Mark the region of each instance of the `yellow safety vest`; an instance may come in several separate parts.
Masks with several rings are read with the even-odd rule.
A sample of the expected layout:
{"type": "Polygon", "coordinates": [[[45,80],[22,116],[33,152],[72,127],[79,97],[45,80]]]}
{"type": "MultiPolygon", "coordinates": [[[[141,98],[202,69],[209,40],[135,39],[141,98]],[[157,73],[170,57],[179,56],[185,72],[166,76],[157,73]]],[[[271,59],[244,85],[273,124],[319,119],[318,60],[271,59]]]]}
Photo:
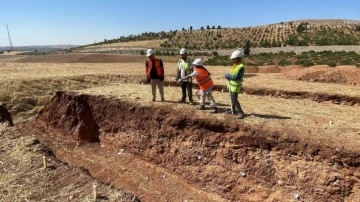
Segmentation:
{"type": "MultiPolygon", "coordinates": [[[[241,89],[243,78],[243,76],[237,80],[229,80],[230,87],[229,85],[228,88],[229,86],[231,92],[239,93],[241,89]]],[[[237,65],[234,65],[230,71],[230,74],[234,76],[236,76],[241,69],[244,68],[244,65],[241,63],[237,65]]]]}

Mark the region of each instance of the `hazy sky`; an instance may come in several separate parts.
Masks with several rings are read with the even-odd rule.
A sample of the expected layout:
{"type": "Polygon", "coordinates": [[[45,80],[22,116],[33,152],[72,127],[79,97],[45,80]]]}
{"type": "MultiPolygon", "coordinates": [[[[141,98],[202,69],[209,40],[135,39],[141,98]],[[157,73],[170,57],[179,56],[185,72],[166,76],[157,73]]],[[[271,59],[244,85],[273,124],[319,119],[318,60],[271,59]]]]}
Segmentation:
{"type": "Polygon", "coordinates": [[[0,0],[0,46],[10,46],[6,27],[8,23],[13,46],[34,45],[83,45],[132,34],[136,35],[145,32],[154,32],[187,29],[191,26],[195,29],[208,26],[239,27],[256,26],[303,19],[341,19],[360,20],[360,0],[221,0],[182,0],[178,1],[172,0],[0,0]]]}

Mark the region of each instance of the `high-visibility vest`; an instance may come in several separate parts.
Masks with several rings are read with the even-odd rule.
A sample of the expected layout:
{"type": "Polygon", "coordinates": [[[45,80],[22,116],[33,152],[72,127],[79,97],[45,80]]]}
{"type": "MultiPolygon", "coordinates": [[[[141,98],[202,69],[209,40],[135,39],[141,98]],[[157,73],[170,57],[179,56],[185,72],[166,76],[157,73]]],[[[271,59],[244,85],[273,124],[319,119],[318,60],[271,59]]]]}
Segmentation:
{"type": "Polygon", "coordinates": [[[179,60],[177,66],[179,71],[181,71],[181,68],[184,67],[186,74],[185,76],[189,75],[190,73],[191,75],[191,60],[192,59],[188,58],[184,60],[182,59],[179,60]]]}
{"type": "Polygon", "coordinates": [[[159,77],[163,77],[164,76],[164,72],[162,67],[161,66],[161,60],[157,58],[155,58],[154,63],[153,65],[152,60],[148,59],[147,62],[146,73],[147,76],[150,77],[150,73],[152,68],[155,67],[156,69],[157,74],[159,77]]]}
{"type": "MultiPolygon", "coordinates": [[[[243,75],[237,80],[229,80],[230,87],[230,91],[232,92],[239,93],[241,89],[243,79],[243,75]]],[[[244,68],[244,65],[241,63],[237,65],[234,65],[230,71],[230,74],[234,76],[236,76],[241,69],[244,68]]]]}
{"type": "Polygon", "coordinates": [[[200,90],[204,91],[204,90],[208,89],[208,88],[213,86],[213,82],[210,76],[210,75],[207,70],[203,68],[199,68],[195,66],[195,72],[196,70],[199,74],[199,75],[195,77],[199,86],[200,90]]]}

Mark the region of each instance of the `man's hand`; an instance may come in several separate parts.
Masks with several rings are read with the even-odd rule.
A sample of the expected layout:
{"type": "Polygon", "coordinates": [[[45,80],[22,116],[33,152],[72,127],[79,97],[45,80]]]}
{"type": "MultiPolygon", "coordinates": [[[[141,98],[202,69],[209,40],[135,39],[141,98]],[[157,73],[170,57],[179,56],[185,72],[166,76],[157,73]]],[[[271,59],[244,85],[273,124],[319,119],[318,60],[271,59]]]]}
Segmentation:
{"type": "Polygon", "coordinates": [[[163,76],[159,78],[161,80],[159,81],[164,81],[164,77],[163,76]]]}

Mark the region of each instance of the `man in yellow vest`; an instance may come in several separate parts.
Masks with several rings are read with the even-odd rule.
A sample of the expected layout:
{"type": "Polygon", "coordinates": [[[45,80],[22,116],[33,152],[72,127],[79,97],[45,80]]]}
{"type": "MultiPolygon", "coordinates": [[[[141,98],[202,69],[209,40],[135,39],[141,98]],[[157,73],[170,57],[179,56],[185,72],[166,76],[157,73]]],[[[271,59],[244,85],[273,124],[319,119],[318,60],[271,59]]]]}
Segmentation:
{"type": "Polygon", "coordinates": [[[230,57],[233,63],[233,67],[231,68],[230,72],[225,75],[225,77],[228,81],[228,88],[230,92],[231,110],[228,114],[236,114],[238,119],[242,119],[246,116],[245,115],[242,109],[238,100],[238,95],[241,89],[244,73],[245,67],[241,59],[244,55],[243,51],[241,50],[234,50],[230,57]]]}
{"type": "MultiPolygon", "coordinates": [[[[179,79],[189,75],[193,72],[192,61],[188,56],[187,58],[187,50],[184,48],[183,47],[180,51],[181,59],[178,61],[177,66],[177,74],[176,81],[180,80],[179,79]]],[[[180,83],[182,91],[182,97],[179,102],[181,103],[185,103],[186,101],[186,90],[188,95],[189,101],[189,102],[192,106],[194,104],[192,94],[192,79],[190,76],[190,78],[183,80],[180,83]]]]}

